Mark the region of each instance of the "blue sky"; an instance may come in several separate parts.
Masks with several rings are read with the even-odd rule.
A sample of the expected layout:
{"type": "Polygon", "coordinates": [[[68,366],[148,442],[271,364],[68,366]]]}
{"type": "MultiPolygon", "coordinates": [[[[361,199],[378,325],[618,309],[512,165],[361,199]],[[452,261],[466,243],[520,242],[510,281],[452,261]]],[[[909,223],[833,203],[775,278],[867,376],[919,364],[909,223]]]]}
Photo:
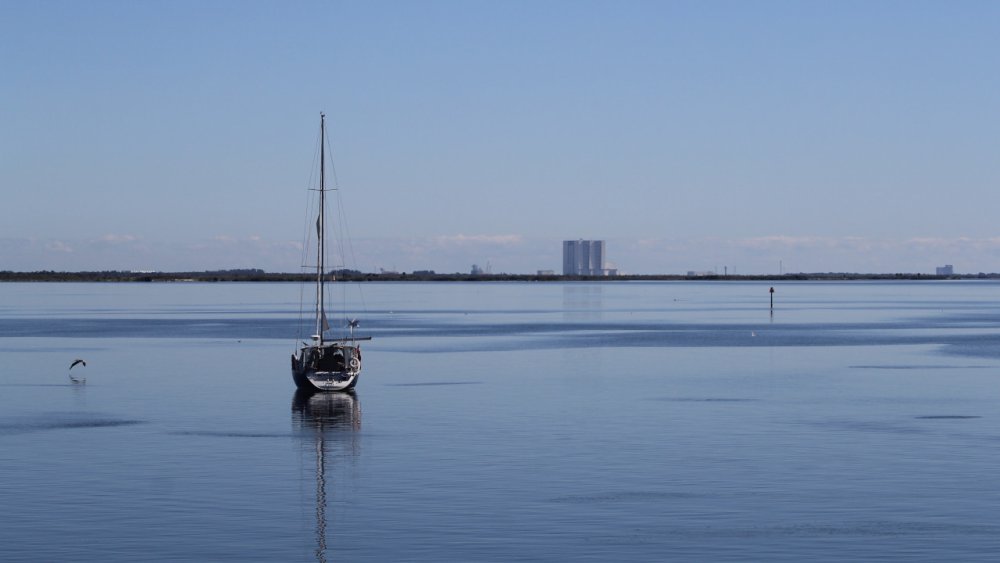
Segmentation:
{"type": "Polygon", "coordinates": [[[715,269],[747,274],[795,271],[928,272],[948,262],[961,272],[1000,271],[1000,161],[995,157],[1000,135],[1000,2],[469,1],[343,2],[6,2],[0,26],[0,100],[0,269],[201,269],[259,267],[272,271],[298,271],[319,111],[325,112],[355,257],[348,265],[362,269],[466,271],[475,263],[513,274],[560,268],[562,239],[607,239],[608,260],[627,273],[670,273],[715,269]]]}

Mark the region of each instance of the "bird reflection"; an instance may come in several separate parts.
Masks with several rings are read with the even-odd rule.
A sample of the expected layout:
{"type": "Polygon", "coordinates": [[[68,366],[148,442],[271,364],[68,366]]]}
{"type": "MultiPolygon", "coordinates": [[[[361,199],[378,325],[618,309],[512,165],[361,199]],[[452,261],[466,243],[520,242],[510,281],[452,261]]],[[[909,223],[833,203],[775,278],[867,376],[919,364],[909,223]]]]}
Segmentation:
{"type": "Polygon", "coordinates": [[[311,394],[303,391],[296,391],[292,403],[292,424],[300,431],[305,443],[308,438],[313,438],[315,442],[316,468],[316,544],[315,555],[318,562],[325,563],[327,546],[326,539],[327,516],[326,471],[328,442],[346,444],[352,457],[358,454],[358,433],[361,423],[361,415],[360,404],[354,392],[328,392],[311,394]]]}

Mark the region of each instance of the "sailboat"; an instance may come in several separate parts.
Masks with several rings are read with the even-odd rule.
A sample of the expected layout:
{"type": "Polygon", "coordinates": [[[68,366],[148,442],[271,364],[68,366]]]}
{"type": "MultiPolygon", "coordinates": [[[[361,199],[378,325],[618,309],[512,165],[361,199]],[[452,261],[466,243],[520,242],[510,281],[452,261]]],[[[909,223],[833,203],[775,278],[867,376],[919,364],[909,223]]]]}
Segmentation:
{"type": "Polygon", "coordinates": [[[354,330],[358,325],[357,320],[348,321],[349,337],[328,339],[325,334],[330,328],[325,309],[325,287],[327,275],[325,271],[326,197],[326,182],[325,115],[321,113],[320,134],[320,170],[318,194],[317,242],[315,330],[310,343],[304,342],[291,359],[293,379],[298,389],[309,392],[332,391],[351,391],[356,386],[361,370],[361,350],[359,341],[372,339],[369,337],[355,337],[354,330]]]}

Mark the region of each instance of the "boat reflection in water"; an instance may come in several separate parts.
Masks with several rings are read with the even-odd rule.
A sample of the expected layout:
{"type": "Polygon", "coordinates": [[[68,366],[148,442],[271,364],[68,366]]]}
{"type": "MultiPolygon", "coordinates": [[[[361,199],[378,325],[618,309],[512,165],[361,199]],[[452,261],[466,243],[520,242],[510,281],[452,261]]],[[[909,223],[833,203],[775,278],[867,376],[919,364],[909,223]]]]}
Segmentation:
{"type": "Polygon", "coordinates": [[[316,544],[315,555],[317,561],[325,563],[327,546],[326,537],[327,519],[326,470],[328,450],[340,446],[347,449],[347,455],[352,458],[358,456],[359,446],[358,440],[361,421],[360,403],[355,393],[337,392],[311,393],[299,390],[294,395],[292,403],[292,424],[303,439],[303,445],[314,445],[316,460],[316,544]]]}
{"type": "Polygon", "coordinates": [[[311,392],[299,390],[294,393],[292,406],[293,422],[298,430],[339,431],[356,431],[360,429],[361,419],[360,403],[355,392],[311,392]]]}

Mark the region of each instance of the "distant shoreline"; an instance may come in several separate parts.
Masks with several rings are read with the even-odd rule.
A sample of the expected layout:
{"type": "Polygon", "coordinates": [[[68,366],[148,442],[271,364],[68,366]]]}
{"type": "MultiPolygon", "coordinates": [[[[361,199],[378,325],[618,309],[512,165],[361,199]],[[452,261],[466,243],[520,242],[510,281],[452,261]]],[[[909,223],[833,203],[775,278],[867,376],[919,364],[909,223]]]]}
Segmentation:
{"type": "MultiPolygon", "coordinates": [[[[366,273],[352,271],[337,273],[332,281],[357,282],[553,282],[579,281],[600,282],[635,281],[881,281],[984,280],[1000,280],[999,273],[986,273],[940,276],[928,274],[901,273],[889,274],[827,273],[800,273],[776,275],[623,275],[606,277],[516,274],[442,274],[431,272],[399,273],[366,273]]],[[[314,274],[269,273],[258,270],[227,270],[196,272],[151,272],[95,271],[67,272],[46,271],[24,272],[0,271],[0,282],[169,282],[173,283],[194,282],[309,282],[315,279],[314,274]]]]}

